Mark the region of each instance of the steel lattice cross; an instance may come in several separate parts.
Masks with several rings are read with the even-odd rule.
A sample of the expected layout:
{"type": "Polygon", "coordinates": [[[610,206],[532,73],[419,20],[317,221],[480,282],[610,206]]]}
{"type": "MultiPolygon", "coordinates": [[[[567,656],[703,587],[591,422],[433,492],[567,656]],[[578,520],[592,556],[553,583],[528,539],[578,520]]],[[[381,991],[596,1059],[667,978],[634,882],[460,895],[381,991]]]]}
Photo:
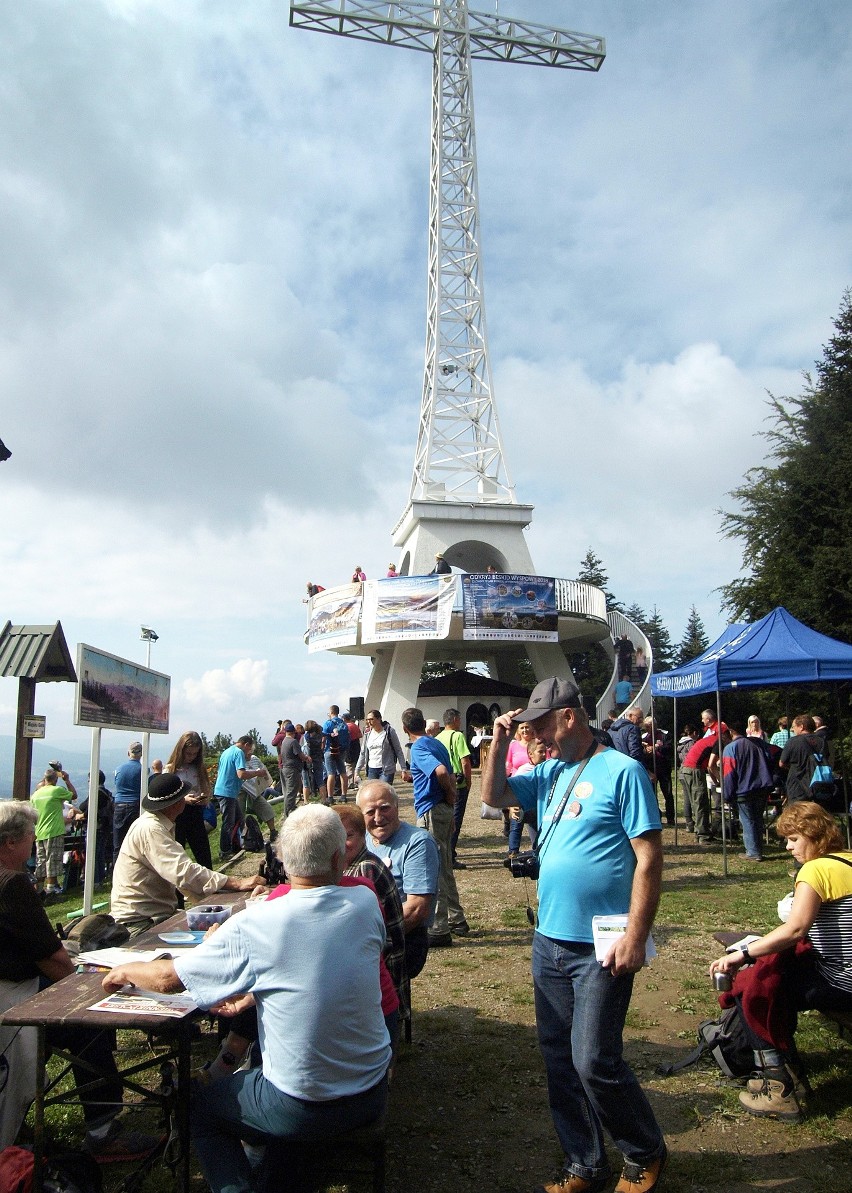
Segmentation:
{"type": "Polygon", "coordinates": [[[506,464],[493,395],[483,296],[471,65],[472,58],[590,71],[599,71],[605,57],[604,39],[468,10],[467,0],[436,0],[424,3],[372,3],[367,0],[320,0],[294,3],[290,7],[290,25],[432,53],[433,77],[426,354],[422,401],[410,498],[471,503],[517,502],[506,464]]]}

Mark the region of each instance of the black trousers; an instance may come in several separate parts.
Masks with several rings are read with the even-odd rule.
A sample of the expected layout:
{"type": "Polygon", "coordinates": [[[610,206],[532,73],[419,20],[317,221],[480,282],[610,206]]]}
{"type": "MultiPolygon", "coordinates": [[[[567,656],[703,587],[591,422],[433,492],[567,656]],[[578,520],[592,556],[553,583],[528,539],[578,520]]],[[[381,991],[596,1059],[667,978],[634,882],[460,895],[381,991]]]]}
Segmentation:
{"type": "Polygon", "coordinates": [[[202,807],[197,805],[187,805],[175,820],[175,838],[181,845],[190,849],[196,862],[208,869],[212,869],[212,855],[202,807]]]}

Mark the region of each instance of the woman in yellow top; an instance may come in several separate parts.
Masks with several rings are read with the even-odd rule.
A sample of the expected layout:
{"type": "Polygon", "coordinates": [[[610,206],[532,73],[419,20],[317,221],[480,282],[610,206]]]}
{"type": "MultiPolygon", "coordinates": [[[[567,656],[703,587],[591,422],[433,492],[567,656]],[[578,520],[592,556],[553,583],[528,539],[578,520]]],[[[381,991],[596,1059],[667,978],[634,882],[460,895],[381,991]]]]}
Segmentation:
{"type": "MultiPolygon", "coordinates": [[[[752,943],[725,954],[710,965],[711,974],[719,972],[734,975],[743,966],[757,961],[755,979],[760,980],[761,959],[793,949],[807,939],[813,949],[796,952],[785,968],[782,981],[773,983],[768,1009],[769,1035],[772,1023],[791,1023],[790,1044],[799,1009],[852,1010],[852,853],[844,849],[843,838],[835,820],[815,802],[801,801],[789,805],[776,822],[777,833],[786,838],[786,847],[800,865],[789,920],[752,943]]],[[[802,1114],[802,1093],[806,1087],[794,1045],[783,1050],[784,1039],[761,1037],[746,1019],[745,1026],[752,1039],[757,1072],[739,1098],[746,1110],[755,1115],[798,1120],[802,1114]]]]}

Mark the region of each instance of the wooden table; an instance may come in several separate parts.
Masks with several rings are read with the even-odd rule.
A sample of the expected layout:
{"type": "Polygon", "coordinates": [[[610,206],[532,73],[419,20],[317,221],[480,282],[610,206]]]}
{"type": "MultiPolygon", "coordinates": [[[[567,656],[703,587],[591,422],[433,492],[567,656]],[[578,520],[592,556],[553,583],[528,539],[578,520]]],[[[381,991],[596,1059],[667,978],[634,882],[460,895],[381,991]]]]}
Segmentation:
{"type": "MultiPolygon", "coordinates": [[[[179,1018],[139,1014],[119,1014],[88,1009],[106,995],[102,985],[103,972],[71,974],[2,1014],[4,1024],[33,1027],[37,1030],[36,1092],[34,1108],[35,1163],[33,1191],[42,1193],[44,1176],[44,1112],[46,1106],[76,1102],[77,1090],[51,1096],[46,1074],[48,1052],[47,1033],[51,1027],[86,1027],[104,1030],[137,1030],[156,1037],[165,1044],[165,1051],[118,1070],[122,1086],[137,1095],[136,1104],[156,1105],[175,1126],[162,1142],[119,1186],[126,1189],[137,1188],[146,1174],[161,1157],[177,1172],[184,1193],[189,1191],[189,1115],[191,1042],[198,1034],[198,1014],[179,1018]],[[160,1067],[162,1080],[159,1089],[152,1090],[139,1080],[142,1074],[160,1067]]],[[[185,911],[178,911],[170,918],[141,933],[126,946],[140,952],[169,947],[159,938],[163,932],[187,930],[185,911]]],[[[246,905],[244,892],[219,892],[203,903],[231,905],[236,913],[246,905]]],[[[52,1046],[51,1053],[70,1065],[70,1052],[52,1046]]],[[[104,1075],[87,1061],[79,1060],[97,1079],[104,1075]]]]}
{"type": "MultiPolygon", "coordinates": [[[[161,1157],[180,1175],[178,1187],[189,1193],[189,1113],[191,1042],[198,1034],[197,1015],[176,1018],[139,1014],[119,1014],[88,1009],[105,996],[102,984],[103,973],[82,973],[69,975],[4,1013],[4,1024],[34,1027],[37,1031],[36,1088],[34,1110],[35,1161],[33,1193],[43,1193],[44,1133],[45,1106],[75,1102],[78,1092],[51,1095],[46,1073],[48,1055],[47,1034],[51,1027],[86,1027],[104,1030],[135,1030],[154,1036],[166,1046],[164,1050],[122,1068],[122,1052],[117,1050],[116,1059],[122,1086],[136,1095],[136,1104],[154,1105],[162,1111],[171,1128],[161,1143],[122,1183],[121,1188],[136,1188],[146,1174],[161,1157]],[[141,1082],[142,1074],[160,1069],[161,1085],[154,1090],[141,1082]]],[[[78,1062],[89,1069],[94,1080],[105,1075],[89,1062],[78,1058],[78,1062]]],[[[69,1065],[71,1055],[67,1050],[52,1047],[51,1052],[69,1065]]]]}

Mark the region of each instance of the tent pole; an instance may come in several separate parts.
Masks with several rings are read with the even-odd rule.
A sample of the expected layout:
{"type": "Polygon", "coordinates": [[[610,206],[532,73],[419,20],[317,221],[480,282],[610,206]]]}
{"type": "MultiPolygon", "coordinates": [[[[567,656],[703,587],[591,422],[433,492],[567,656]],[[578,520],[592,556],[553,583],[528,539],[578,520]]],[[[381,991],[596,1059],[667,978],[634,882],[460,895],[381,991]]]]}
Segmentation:
{"type": "Polygon", "coordinates": [[[679,810],[678,806],[679,796],[679,777],[680,763],[678,749],[677,720],[677,698],[673,698],[673,740],[674,762],[674,778],[673,799],[675,815],[674,836],[674,843],[676,848],[678,845],[679,821],[679,810]]]}
{"type": "Polygon", "coordinates": [[[843,746],[843,733],[840,694],[840,683],[835,686],[835,692],[837,715],[837,737],[841,768],[841,778],[843,793],[844,816],[846,824],[847,847],[852,850],[852,829],[850,829],[850,822],[852,818],[850,811],[850,806],[845,752],[843,746]]]}
{"type": "MultiPolygon", "coordinates": [[[[728,877],[727,840],[725,822],[724,799],[723,748],[721,739],[722,735],[721,704],[720,691],[717,686],[716,693],[717,725],[717,743],[719,763],[720,793],[720,809],[722,836],[723,876],[728,877]]],[[[711,823],[712,821],[712,807],[711,809],[711,823]]]]}

